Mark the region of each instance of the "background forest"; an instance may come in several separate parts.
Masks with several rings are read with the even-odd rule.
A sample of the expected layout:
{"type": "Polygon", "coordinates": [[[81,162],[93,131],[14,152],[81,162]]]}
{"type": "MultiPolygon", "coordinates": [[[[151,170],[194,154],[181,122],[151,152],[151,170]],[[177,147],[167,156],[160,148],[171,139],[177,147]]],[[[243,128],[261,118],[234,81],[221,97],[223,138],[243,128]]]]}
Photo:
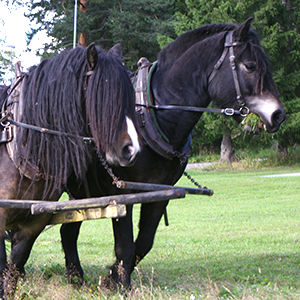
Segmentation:
{"type": "MultiPolygon", "coordinates": [[[[78,40],[84,47],[86,43],[94,42],[101,47],[107,49],[117,43],[122,43],[123,60],[131,71],[136,70],[136,63],[140,57],[145,56],[151,61],[155,61],[157,54],[161,48],[186,31],[210,23],[241,23],[251,16],[254,17],[253,27],[260,35],[262,45],[269,58],[272,72],[286,110],[288,117],[278,133],[272,135],[263,133],[258,136],[246,136],[236,124],[229,118],[213,114],[204,113],[193,132],[193,155],[211,152],[219,152],[223,134],[231,135],[235,149],[250,147],[258,149],[276,147],[286,152],[300,143],[300,40],[299,36],[300,28],[300,5],[299,0],[150,0],[120,0],[116,1],[106,0],[78,0],[78,40]]],[[[46,58],[56,54],[62,50],[72,48],[73,36],[74,1],[64,0],[29,0],[25,1],[13,0],[0,0],[10,6],[27,6],[28,10],[27,16],[32,23],[32,29],[28,36],[28,48],[33,37],[38,31],[45,30],[53,41],[38,52],[41,58],[46,58]]],[[[9,66],[8,58],[10,54],[0,55],[0,77],[9,66]]]]}

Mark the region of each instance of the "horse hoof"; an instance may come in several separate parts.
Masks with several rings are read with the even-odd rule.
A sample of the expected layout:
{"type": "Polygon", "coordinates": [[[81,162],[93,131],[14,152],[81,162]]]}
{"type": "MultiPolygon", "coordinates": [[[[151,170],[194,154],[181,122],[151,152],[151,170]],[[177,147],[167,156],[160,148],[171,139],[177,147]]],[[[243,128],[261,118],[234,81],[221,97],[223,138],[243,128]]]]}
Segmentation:
{"type": "Polygon", "coordinates": [[[103,280],[100,285],[100,289],[105,291],[106,290],[113,291],[117,291],[118,285],[114,279],[112,275],[107,275],[109,276],[106,276],[103,280]]]}
{"type": "Polygon", "coordinates": [[[83,279],[83,275],[81,275],[79,271],[78,271],[74,268],[71,269],[73,270],[68,270],[67,276],[68,282],[69,284],[81,286],[82,285],[84,281],[83,279]]]}

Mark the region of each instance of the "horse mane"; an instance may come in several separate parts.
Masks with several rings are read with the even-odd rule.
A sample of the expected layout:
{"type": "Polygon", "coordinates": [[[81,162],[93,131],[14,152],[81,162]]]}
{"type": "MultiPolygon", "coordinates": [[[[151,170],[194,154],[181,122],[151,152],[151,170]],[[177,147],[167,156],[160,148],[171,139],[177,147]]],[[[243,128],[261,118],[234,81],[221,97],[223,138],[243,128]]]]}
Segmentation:
{"type": "MultiPolygon", "coordinates": [[[[84,48],[78,47],[70,51],[64,51],[56,57],[42,61],[39,65],[30,69],[23,87],[25,103],[21,121],[25,123],[75,135],[93,137],[98,150],[106,151],[112,145],[115,134],[121,125],[119,121],[134,103],[133,99],[134,95],[132,86],[120,59],[106,51],[97,48],[98,60],[92,75],[86,76],[89,69],[84,48]]],[[[73,138],[47,134],[42,134],[36,131],[19,128],[17,137],[18,149],[22,149],[22,154],[26,164],[33,161],[46,181],[43,199],[52,194],[55,189],[61,189],[73,171],[77,179],[82,179],[92,158],[92,146],[85,143],[79,138],[73,138]]]]}
{"type": "Polygon", "coordinates": [[[226,24],[219,23],[215,24],[211,24],[200,27],[193,30],[190,30],[177,37],[175,40],[161,50],[158,55],[158,64],[163,66],[164,68],[171,64],[187,51],[191,47],[195,44],[218,33],[225,32],[236,29],[237,26],[233,24],[226,24]]]}
{"type": "MultiPolygon", "coordinates": [[[[169,69],[177,59],[178,59],[189,49],[195,44],[213,36],[214,35],[224,32],[225,33],[236,29],[238,25],[232,24],[215,23],[215,24],[206,25],[186,32],[178,37],[172,42],[160,51],[158,55],[158,65],[165,69],[169,69]]],[[[274,84],[273,77],[270,71],[269,62],[261,47],[257,33],[250,28],[249,37],[242,48],[238,51],[235,50],[235,55],[238,60],[247,47],[251,48],[250,50],[253,55],[252,59],[256,62],[256,66],[259,73],[257,84],[254,92],[257,94],[261,94],[266,89],[270,90],[277,98],[279,94],[276,85],[274,84]]]]}
{"type": "Polygon", "coordinates": [[[136,119],[135,110],[134,91],[126,69],[121,60],[116,57],[105,52],[102,52],[98,59],[98,62],[101,66],[101,72],[94,72],[92,76],[89,79],[89,83],[87,88],[86,111],[87,121],[89,124],[89,128],[94,138],[96,147],[105,151],[113,147],[113,143],[117,132],[123,124],[119,123],[127,116],[131,118],[135,123],[136,119]],[[118,62],[118,68],[115,67],[116,62],[118,62]],[[100,128],[102,131],[98,132],[100,128]]]}

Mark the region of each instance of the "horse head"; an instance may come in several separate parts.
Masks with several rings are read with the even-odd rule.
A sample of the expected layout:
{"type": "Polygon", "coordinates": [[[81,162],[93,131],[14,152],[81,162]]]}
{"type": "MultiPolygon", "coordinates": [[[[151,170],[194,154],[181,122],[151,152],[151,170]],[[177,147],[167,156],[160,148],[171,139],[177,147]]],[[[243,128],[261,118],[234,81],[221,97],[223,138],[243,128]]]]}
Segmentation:
{"type": "Polygon", "coordinates": [[[279,130],[281,124],[285,119],[285,113],[282,106],[276,86],[271,74],[268,61],[261,47],[257,36],[251,28],[252,17],[250,18],[233,31],[225,33],[224,38],[225,38],[224,49],[227,53],[228,59],[224,59],[218,71],[212,71],[215,73],[211,83],[210,89],[214,99],[218,105],[222,102],[221,107],[232,106],[236,109],[240,109],[242,113],[235,117],[240,121],[243,119],[246,113],[254,113],[259,116],[263,123],[266,130],[271,133],[279,130]],[[227,38],[231,33],[231,40],[227,38]],[[232,88],[234,84],[235,88],[232,88]]]}
{"type": "Polygon", "coordinates": [[[88,80],[86,109],[89,126],[97,148],[105,152],[107,163],[123,166],[127,166],[133,164],[140,150],[134,102],[134,91],[127,73],[127,71],[121,59],[121,51],[119,43],[108,51],[98,51],[93,43],[86,49],[86,54],[88,66],[88,80]]]}

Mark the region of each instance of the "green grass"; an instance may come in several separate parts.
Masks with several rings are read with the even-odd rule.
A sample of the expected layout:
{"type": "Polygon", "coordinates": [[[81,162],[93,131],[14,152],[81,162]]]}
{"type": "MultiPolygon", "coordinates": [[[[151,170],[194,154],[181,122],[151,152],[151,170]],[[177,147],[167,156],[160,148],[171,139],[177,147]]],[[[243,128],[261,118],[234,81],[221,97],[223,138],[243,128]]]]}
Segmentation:
{"type": "MultiPolygon", "coordinates": [[[[300,299],[300,205],[300,190],[299,177],[282,177],[266,178],[261,175],[279,173],[300,172],[300,168],[286,167],[247,171],[236,171],[231,167],[220,171],[213,169],[188,171],[198,182],[214,190],[213,197],[188,195],[185,199],[171,201],[168,207],[170,227],[165,227],[162,221],[157,232],[154,248],[136,269],[132,277],[134,289],[129,299],[300,299]]],[[[61,249],[58,225],[41,234],[35,244],[26,267],[27,274],[25,279],[19,281],[16,299],[125,299],[126,295],[121,292],[114,294],[98,289],[99,280],[107,274],[109,265],[114,262],[112,229],[110,220],[84,221],[79,240],[79,250],[82,264],[85,271],[85,284],[81,287],[68,285],[64,273],[64,256],[61,249]]],[[[135,234],[137,229],[139,206],[134,209],[135,234]]],[[[182,178],[178,185],[185,186],[193,186],[186,178],[182,178]]]]}
{"type": "MultiPolygon", "coordinates": [[[[278,155],[278,150],[274,147],[263,147],[261,148],[257,146],[252,146],[251,148],[247,147],[243,149],[236,149],[235,153],[236,157],[239,162],[240,167],[242,166],[248,169],[259,169],[263,167],[270,167],[291,166],[300,165],[300,146],[296,145],[288,147],[288,155],[278,155]]],[[[218,162],[220,159],[220,151],[214,152],[216,151],[207,152],[209,151],[202,151],[199,155],[193,156],[189,158],[189,163],[212,162],[218,162]]]]}

